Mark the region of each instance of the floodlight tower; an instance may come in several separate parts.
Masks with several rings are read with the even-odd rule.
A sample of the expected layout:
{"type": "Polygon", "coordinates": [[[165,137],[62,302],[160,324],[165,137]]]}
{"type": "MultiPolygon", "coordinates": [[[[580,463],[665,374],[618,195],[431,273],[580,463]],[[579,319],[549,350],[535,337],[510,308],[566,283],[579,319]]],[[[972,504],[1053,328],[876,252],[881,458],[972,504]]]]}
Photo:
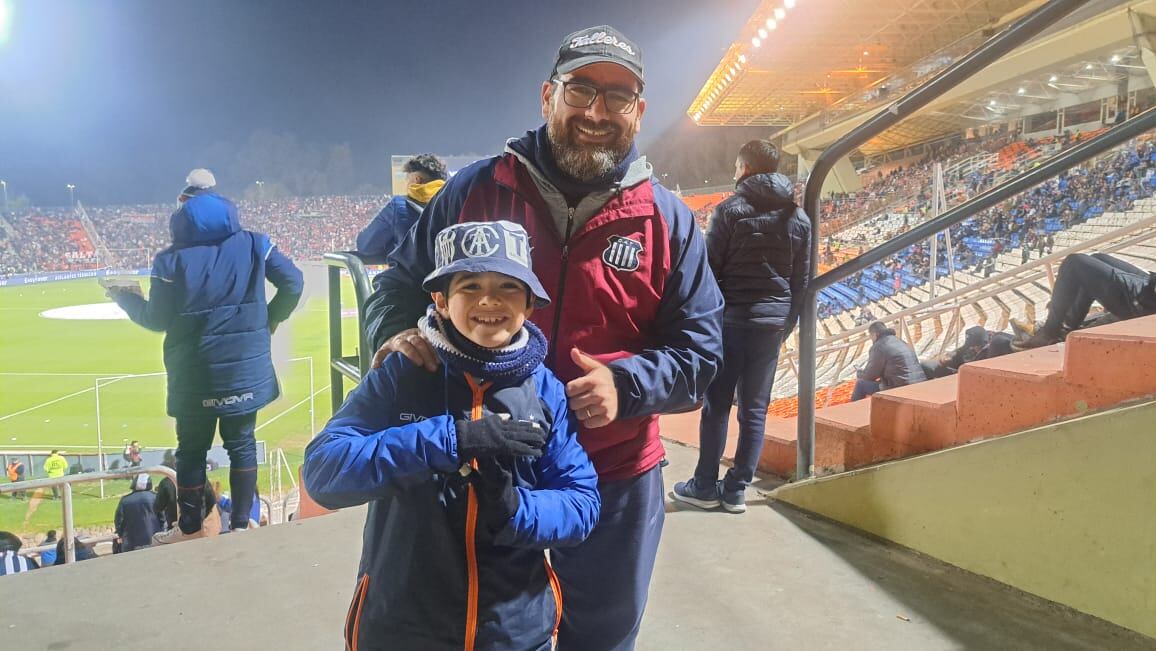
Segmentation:
{"type": "Polygon", "coordinates": [[[74,208],[75,206],[74,192],[76,187],[74,184],[67,184],[66,187],[68,189],[70,198],[70,202],[69,204],[70,208],[74,208]]]}
{"type": "Polygon", "coordinates": [[[9,205],[6,181],[0,179],[0,191],[2,191],[3,201],[3,212],[8,214],[9,210],[9,205]]]}

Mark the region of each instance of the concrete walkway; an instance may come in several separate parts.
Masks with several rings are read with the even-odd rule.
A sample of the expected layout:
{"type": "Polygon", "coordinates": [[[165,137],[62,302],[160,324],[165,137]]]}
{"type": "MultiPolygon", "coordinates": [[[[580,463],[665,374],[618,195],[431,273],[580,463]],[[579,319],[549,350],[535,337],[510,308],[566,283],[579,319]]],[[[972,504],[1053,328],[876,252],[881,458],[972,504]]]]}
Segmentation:
{"type": "MultiPolygon", "coordinates": [[[[738,516],[670,505],[639,650],[771,649],[793,647],[813,649],[1156,649],[1156,641],[1028,596],[1005,587],[777,505],[752,494],[749,513],[738,516]]],[[[356,571],[364,509],[284,525],[0,578],[0,647],[7,649],[164,649],[168,651],[216,649],[341,649],[341,631],[356,571]]],[[[666,475],[668,487],[690,475],[697,452],[672,443],[666,475]]]]}

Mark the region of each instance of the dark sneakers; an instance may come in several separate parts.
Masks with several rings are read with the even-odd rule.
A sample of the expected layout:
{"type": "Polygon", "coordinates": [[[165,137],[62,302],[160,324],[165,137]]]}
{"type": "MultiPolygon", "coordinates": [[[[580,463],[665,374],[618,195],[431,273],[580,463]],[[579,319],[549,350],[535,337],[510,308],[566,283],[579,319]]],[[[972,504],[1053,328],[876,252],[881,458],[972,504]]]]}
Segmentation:
{"type": "Polygon", "coordinates": [[[742,513],[746,512],[745,497],[745,490],[730,491],[724,490],[724,481],[718,481],[708,486],[700,485],[695,478],[691,478],[689,481],[675,483],[672,492],[672,498],[677,501],[689,504],[704,509],[713,509],[720,506],[729,513],[742,513]]]}
{"type": "Polygon", "coordinates": [[[694,477],[684,482],[679,482],[674,485],[672,493],[672,499],[705,509],[712,509],[720,506],[719,483],[714,483],[707,485],[700,485],[694,477]]]}
{"type": "Polygon", "coordinates": [[[723,482],[719,481],[718,490],[720,497],[720,502],[723,509],[730,513],[743,513],[746,511],[745,498],[745,490],[729,491],[725,490],[723,482]]]}

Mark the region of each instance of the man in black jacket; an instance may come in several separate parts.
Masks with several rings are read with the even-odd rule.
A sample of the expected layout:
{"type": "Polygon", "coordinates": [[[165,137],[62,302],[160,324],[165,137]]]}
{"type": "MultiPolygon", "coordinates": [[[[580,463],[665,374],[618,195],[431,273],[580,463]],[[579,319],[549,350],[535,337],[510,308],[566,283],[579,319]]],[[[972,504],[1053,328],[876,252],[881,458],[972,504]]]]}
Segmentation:
{"type": "Polygon", "coordinates": [[[721,506],[730,513],[745,512],[745,489],[752,481],[763,442],[766,417],[780,346],[795,325],[810,272],[811,231],[809,219],[793,200],[793,182],[777,171],[780,153],[769,141],[753,140],[741,147],[736,162],[736,192],[718,205],[706,233],[709,263],[724,295],[723,364],[706,394],[700,422],[700,455],[693,479],[675,484],[672,498],[703,508],[721,506]],[[719,481],[719,465],[726,442],[730,410],[737,386],[738,396],[739,439],[733,467],[719,481]]]}
{"type": "Polygon", "coordinates": [[[870,350],[867,364],[858,371],[858,377],[851,400],[855,402],[876,392],[926,381],[926,376],[914,350],[911,346],[899,339],[894,331],[881,322],[873,322],[867,330],[874,342],[870,350]]]}
{"type": "Polygon", "coordinates": [[[123,553],[150,546],[154,534],[161,530],[161,519],[153,512],[156,498],[149,475],[142,473],[132,479],[130,493],[122,497],[118,504],[114,519],[116,533],[119,539],[119,548],[123,553]]]}

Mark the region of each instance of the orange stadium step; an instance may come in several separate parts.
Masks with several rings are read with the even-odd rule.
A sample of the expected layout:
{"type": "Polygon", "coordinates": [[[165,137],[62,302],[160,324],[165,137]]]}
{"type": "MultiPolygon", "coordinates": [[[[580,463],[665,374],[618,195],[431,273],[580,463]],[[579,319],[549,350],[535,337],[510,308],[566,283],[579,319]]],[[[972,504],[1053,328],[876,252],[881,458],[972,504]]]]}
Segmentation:
{"type": "Polygon", "coordinates": [[[1048,421],[1063,413],[1062,397],[1064,393],[1063,370],[1063,352],[1057,345],[963,365],[958,373],[958,443],[1014,432],[1048,421]]]}
{"type": "Polygon", "coordinates": [[[1148,316],[1072,333],[1067,338],[1064,354],[1064,378],[1073,399],[1085,401],[1087,408],[1100,408],[1131,399],[1156,393],[1156,316],[1148,316]]]}
{"type": "Polygon", "coordinates": [[[955,444],[957,440],[957,417],[956,406],[958,377],[953,376],[876,393],[871,398],[870,430],[872,461],[898,458],[935,450],[955,444]]]}
{"type": "MultiPolygon", "coordinates": [[[[816,410],[815,468],[818,475],[841,472],[884,461],[942,449],[970,441],[1013,433],[1095,409],[1112,407],[1128,401],[1156,397],[1156,315],[1071,333],[1066,343],[965,365],[958,375],[877,393],[869,399],[816,410]]],[[[788,477],[794,473],[797,444],[795,418],[780,418],[769,416],[759,470],[788,477]]],[[[692,446],[698,445],[698,412],[662,417],[662,435],[692,446]]],[[[732,458],[738,427],[732,413],[726,458],[732,458]]]]}

